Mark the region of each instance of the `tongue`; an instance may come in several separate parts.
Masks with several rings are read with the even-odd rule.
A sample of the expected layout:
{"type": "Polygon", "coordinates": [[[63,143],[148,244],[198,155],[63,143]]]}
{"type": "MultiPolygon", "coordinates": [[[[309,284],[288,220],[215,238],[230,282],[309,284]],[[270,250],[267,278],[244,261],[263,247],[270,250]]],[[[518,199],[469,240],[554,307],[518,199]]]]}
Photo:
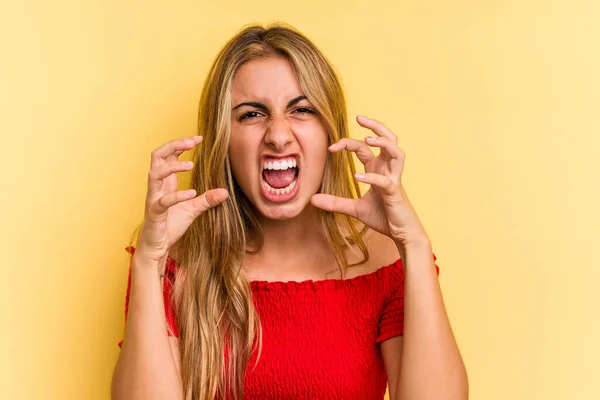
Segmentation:
{"type": "Polygon", "coordinates": [[[271,187],[276,188],[284,188],[290,185],[295,177],[296,168],[289,168],[285,170],[264,170],[263,175],[265,180],[271,187]]]}

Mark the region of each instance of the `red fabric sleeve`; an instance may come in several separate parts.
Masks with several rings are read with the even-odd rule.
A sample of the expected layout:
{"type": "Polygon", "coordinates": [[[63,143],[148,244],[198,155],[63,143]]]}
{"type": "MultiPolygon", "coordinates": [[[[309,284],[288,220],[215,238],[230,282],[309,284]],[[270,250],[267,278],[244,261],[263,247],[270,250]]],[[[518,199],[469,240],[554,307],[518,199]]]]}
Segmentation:
{"type": "MultiPolygon", "coordinates": [[[[170,304],[170,297],[175,275],[176,263],[170,258],[168,258],[163,281],[163,297],[165,308],[165,314],[167,322],[167,331],[169,336],[179,337],[179,335],[176,320],[176,315],[170,304]]],[[[127,321],[131,283],[131,269],[133,257],[135,251],[135,247],[129,246],[125,250],[131,254],[129,266],[128,279],[125,300],[125,324],[127,321]]],[[[122,348],[123,340],[118,342],[118,346],[122,348]]]]}
{"type": "MultiPolygon", "coordinates": [[[[395,268],[386,281],[390,286],[384,291],[389,297],[385,304],[379,322],[376,343],[378,343],[396,336],[402,335],[404,330],[404,273],[401,260],[398,261],[400,268],[395,268]]],[[[435,264],[437,274],[439,277],[439,267],[435,264]]],[[[438,258],[433,254],[434,263],[438,258]]]]}

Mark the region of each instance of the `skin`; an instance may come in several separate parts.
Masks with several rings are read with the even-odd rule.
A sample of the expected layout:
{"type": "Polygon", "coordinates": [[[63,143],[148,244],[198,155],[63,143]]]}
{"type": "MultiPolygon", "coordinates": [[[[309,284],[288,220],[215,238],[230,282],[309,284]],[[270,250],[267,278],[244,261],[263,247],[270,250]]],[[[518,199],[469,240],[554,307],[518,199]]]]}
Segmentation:
{"type": "Polygon", "coordinates": [[[232,116],[231,139],[229,153],[233,173],[242,190],[264,218],[263,223],[269,220],[285,221],[299,217],[303,218],[314,215],[314,207],[307,207],[312,196],[319,188],[323,175],[327,154],[328,138],[324,127],[313,105],[305,98],[299,101],[304,95],[297,78],[288,61],[280,57],[274,57],[250,61],[241,66],[234,77],[232,94],[234,109],[232,116]],[[289,202],[276,204],[268,202],[262,195],[260,187],[261,171],[260,155],[267,154],[280,157],[291,153],[299,154],[302,179],[299,195],[289,202]],[[244,103],[262,103],[266,109],[244,103]],[[295,100],[295,104],[288,108],[289,103],[295,100]]]}
{"type": "MultiPolygon", "coordinates": [[[[244,263],[249,279],[281,280],[302,280],[303,275],[318,276],[323,280],[324,266],[330,269],[333,257],[318,226],[316,208],[310,202],[312,196],[317,192],[322,180],[328,151],[328,136],[314,106],[306,99],[290,63],[283,57],[271,57],[248,62],[241,66],[234,77],[232,94],[233,106],[229,155],[233,175],[247,197],[257,210],[264,235],[264,245],[258,253],[247,257],[244,263]],[[300,188],[295,198],[285,203],[274,203],[267,200],[261,192],[261,156],[266,154],[277,157],[292,154],[297,154],[300,188]],[[299,245],[308,250],[301,255],[297,251],[299,245]],[[313,254],[312,262],[306,263],[306,254],[313,254]],[[243,103],[259,103],[264,106],[250,105],[243,103]],[[272,268],[277,262],[278,268],[272,268]]],[[[251,249],[254,245],[251,237],[249,243],[251,249]]]]}

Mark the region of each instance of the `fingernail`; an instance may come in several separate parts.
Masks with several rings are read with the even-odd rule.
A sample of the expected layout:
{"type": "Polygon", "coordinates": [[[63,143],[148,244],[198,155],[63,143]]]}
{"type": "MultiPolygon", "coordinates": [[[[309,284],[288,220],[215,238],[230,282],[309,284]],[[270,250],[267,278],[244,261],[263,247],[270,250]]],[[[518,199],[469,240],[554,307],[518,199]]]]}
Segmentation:
{"type": "Polygon", "coordinates": [[[366,140],[372,142],[376,140],[376,139],[375,137],[371,137],[369,136],[365,138],[366,140]]]}
{"type": "Polygon", "coordinates": [[[361,173],[356,173],[355,176],[357,179],[364,179],[366,177],[365,174],[361,173]]]}
{"type": "Polygon", "coordinates": [[[368,118],[364,116],[360,115],[357,116],[358,119],[363,121],[368,120],[368,118]]]}

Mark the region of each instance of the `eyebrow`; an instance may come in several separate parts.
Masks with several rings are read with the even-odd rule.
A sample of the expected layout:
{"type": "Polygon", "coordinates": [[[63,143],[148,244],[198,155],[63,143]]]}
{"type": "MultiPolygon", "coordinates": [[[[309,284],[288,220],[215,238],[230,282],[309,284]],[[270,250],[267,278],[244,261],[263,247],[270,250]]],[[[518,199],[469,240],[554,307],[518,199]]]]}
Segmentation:
{"type": "MultiPolygon", "coordinates": [[[[257,108],[262,110],[266,112],[268,111],[268,107],[264,104],[259,102],[244,102],[235,106],[232,110],[233,111],[243,106],[249,106],[257,108]]],[[[287,107],[287,108],[291,108],[292,107],[298,103],[303,100],[307,100],[307,97],[305,95],[301,95],[296,97],[288,102],[287,107]]]]}

